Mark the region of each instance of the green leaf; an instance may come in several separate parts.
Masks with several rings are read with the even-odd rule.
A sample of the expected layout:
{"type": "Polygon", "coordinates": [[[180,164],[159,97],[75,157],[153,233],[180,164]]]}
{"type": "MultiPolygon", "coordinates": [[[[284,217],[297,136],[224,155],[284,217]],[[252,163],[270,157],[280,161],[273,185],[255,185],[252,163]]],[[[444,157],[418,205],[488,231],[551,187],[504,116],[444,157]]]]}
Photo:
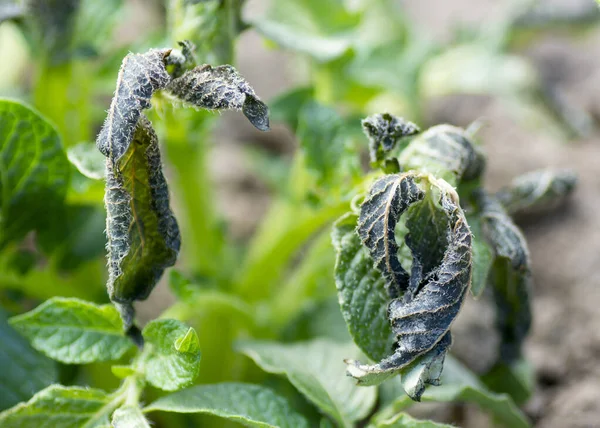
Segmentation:
{"type": "Polygon", "coordinates": [[[473,237],[473,270],[471,284],[471,291],[474,297],[477,298],[481,296],[488,281],[488,277],[494,261],[494,254],[492,249],[484,238],[481,228],[481,223],[479,218],[475,216],[467,216],[469,226],[470,226],[473,237]]]}
{"type": "MultiPolygon", "coordinates": [[[[530,426],[526,418],[507,394],[496,394],[485,387],[474,374],[449,355],[446,359],[440,386],[426,389],[421,398],[423,402],[447,402],[451,403],[462,402],[477,404],[481,409],[490,413],[508,428],[526,428],[530,426]]],[[[381,411],[379,418],[383,418],[400,411],[412,405],[412,400],[407,396],[399,398],[389,407],[381,411]]]]}
{"type": "Polygon", "coordinates": [[[342,314],[346,322],[349,332],[357,346],[371,359],[377,361],[390,354],[392,350],[393,337],[390,324],[387,318],[387,307],[390,299],[385,290],[385,280],[380,273],[373,265],[373,261],[368,251],[362,244],[359,237],[355,232],[358,216],[352,213],[348,213],[335,222],[332,233],[332,238],[337,257],[334,271],[340,306],[342,314]]]}
{"type": "Polygon", "coordinates": [[[511,396],[514,401],[519,405],[526,403],[533,393],[536,386],[535,375],[535,370],[531,363],[522,358],[507,364],[501,361],[497,362],[488,372],[484,374],[481,378],[488,388],[497,393],[505,393],[511,396]]]}
{"type": "Polygon", "coordinates": [[[101,2],[93,0],[80,0],[79,12],[76,21],[76,26],[74,34],[74,46],[77,54],[102,54],[110,52],[112,53],[114,48],[110,43],[106,43],[113,35],[116,27],[120,19],[126,14],[123,9],[124,0],[105,0],[101,2]]]}
{"type": "Polygon", "coordinates": [[[274,41],[285,48],[295,50],[310,55],[320,61],[330,61],[343,55],[350,47],[355,36],[354,32],[360,20],[360,14],[349,11],[346,7],[347,2],[343,0],[280,0],[271,2],[271,6],[265,16],[252,20],[251,24],[264,36],[274,41]]]}
{"type": "Polygon", "coordinates": [[[9,242],[20,240],[28,231],[44,229],[64,199],[69,181],[69,164],[62,148],[61,140],[54,127],[35,111],[15,101],[0,100],[0,189],[0,249],[9,242]],[[41,211],[45,215],[38,215],[41,211]]]}
{"type": "Polygon", "coordinates": [[[517,177],[506,187],[497,192],[495,195],[509,214],[514,216],[525,215],[538,215],[556,208],[561,205],[574,190],[577,183],[577,174],[572,170],[565,169],[561,170],[544,169],[530,172],[517,177]]]}
{"type": "Polygon", "coordinates": [[[54,427],[74,427],[88,428],[110,426],[109,416],[113,409],[111,405],[110,396],[103,391],[98,389],[75,387],[65,387],[58,385],[53,385],[36,394],[28,402],[20,404],[0,414],[0,425],[4,428],[38,428],[43,426],[54,427]]]}
{"type": "Polygon", "coordinates": [[[77,299],[70,299],[57,297],[48,300],[30,312],[11,318],[10,322],[12,326],[29,340],[35,349],[58,361],[69,364],[80,364],[118,359],[133,346],[131,342],[123,333],[123,326],[118,313],[112,305],[97,305],[77,299]]]}
{"type": "Polygon", "coordinates": [[[140,408],[133,406],[126,406],[118,409],[113,413],[112,420],[112,428],[150,428],[150,424],[145,418],[140,408]]]}
{"type": "Polygon", "coordinates": [[[94,144],[84,142],[71,147],[67,151],[67,156],[70,162],[77,168],[80,173],[89,178],[97,180],[103,179],[105,175],[105,169],[106,159],[98,150],[94,144]]]}
{"type": "Polygon", "coordinates": [[[271,119],[275,122],[282,122],[289,126],[292,131],[296,132],[298,124],[298,118],[303,107],[306,104],[314,98],[314,89],[311,87],[299,87],[283,93],[277,96],[269,102],[271,113],[271,119]]]}
{"type": "Polygon", "coordinates": [[[121,158],[111,158],[107,160],[105,198],[107,213],[107,231],[109,255],[109,279],[107,285],[109,296],[118,306],[127,331],[133,323],[133,312],[132,301],[146,299],[167,267],[172,266],[176,261],[180,246],[180,234],[178,225],[169,205],[169,194],[167,184],[163,174],[157,137],[149,121],[142,115],[139,120],[132,142],[121,158]]]}
{"type": "Polygon", "coordinates": [[[0,347],[0,385],[0,411],[30,398],[32,394],[46,387],[57,380],[57,366],[50,360],[37,353],[19,334],[10,327],[6,319],[4,312],[0,309],[0,347]]]}
{"type": "Polygon", "coordinates": [[[333,296],[321,302],[306,306],[303,311],[286,326],[283,332],[282,339],[288,342],[300,341],[320,337],[329,339],[340,342],[346,342],[351,340],[346,323],[341,313],[337,297],[333,296]]]}
{"type": "Polygon", "coordinates": [[[317,339],[309,342],[299,342],[292,344],[284,344],[273,342],[246,341],[239,343],[238,349],[251,358],[264,370],[270,373],[283,374],[303,394],[320,409],[344,427],[352,426],[352,422],[362,419],[366,416],[375,404],[376,396],[376,388],[365,388],[356,386],[352,380],[345,376],[343,362],[344,358],[358,355],[356,349],[352,344],[342,344],[323,339],[317,339]]]}
{"type": "Polygon", "coordinates": [[[478,178],[483,172],[485,165],[485,160],[482,153],[473,143],[463,129],[449,125],[437,125],[429,129],[411,141],[408,145],[400,154],[398,161],[405,171],[412,170],[422,173],[430,173],[437,178],[441,178],[456,187],[461,180],[470,180],[478,178]]]}
{"type": "Polygon", "coordinates": [[[452,428],[455,426],[442,423],[426,420],[418,420],[409,415],[405,413],[400,413],[389,419],[378,422],[374,427],[381,428],[452,428]]]}
{"type": "Polygon", "coordinates": [[[199,372],[200,356],[199,339],[194,329],[176,320],[165,320],[153,320],[145,326],[142,333],[146,342],[140,365],[148,382],[157,388],[168,391],[174,391],[185,387],[193,383],[199,372]]]}
{"type": "Polygon", "coordinates": [[[241,424],[248,427],[275,428],[304,428],[309,426],[304,417],[294,411],[285,399],[268,388],[257,385],[238,383],[221,383],[219,384],[195,386],[163,397],[152,403],[144,409],[145,412],[160,411],[183,413],[202,413],[215,415],[241,424]]]}

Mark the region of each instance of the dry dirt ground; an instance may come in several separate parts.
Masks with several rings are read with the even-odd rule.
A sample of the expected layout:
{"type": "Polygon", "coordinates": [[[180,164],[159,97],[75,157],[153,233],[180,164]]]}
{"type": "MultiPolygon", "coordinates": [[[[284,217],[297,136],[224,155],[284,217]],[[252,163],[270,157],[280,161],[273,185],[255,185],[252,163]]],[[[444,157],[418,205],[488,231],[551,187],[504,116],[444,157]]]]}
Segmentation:
{"type": "MultiPolygon", "coordinates": [[[[441,121],[464,125],[483,115],[489,124],[481,131],[488,157],[487,184],[492,189],[497,189],[518,174],[546,166],[571,167],[579,173],[580,183],[566,210],[542,218],[530,219],[522,227],[528,240],[532,257],[535,282],[534,293],[534,325],[525,351],[535,367],[538,384],[534,397],[526,404],[526,410],[538,428],[600,427],[600,173],[600,134],[597,130],[590,139],[563,142],[539,130],[524,129],[502,104],[491,100],[471,97],[454,97],[431,104],[429,119],[433,124],[441,121]]],[[[220,204],[232,225],[232,233],[241,239],[249,235],[265,209],[266,203],[256,203],[256,198],[267,201],[266,191],[249,171],[239,147],[259,138],[239,116],[226,115],[219,144],[214,150],[214,177],[219,188],[220,204]],[[220,159],[227,159],[229,168],[219,168],[220,159]]],[[[574,40],[562,34],[549,34],[522,52],[534,61],[542,73],[556,80],[559,88],[572,102],[600,117],[600,29],[574,40]]],[[[491,22],[502,2],[496,0],[406,0],[405,5],[408,14],[436,37],[447,37],[449,23],[460,21],[470,24],[491,22]]],[[[294,83],[288,55],[266,50],[257,35],[251,32],[243,36],[239,50],[238,66],[260,95],[266,99],[294,83]]],[[[485,368],[493,351],[490,309],[480,302],[469,302],[456,327],[454,353],[475,369],[485,368]]],[[[288,154],[293,150],[294,142],[287,133],[277,129],[261,142],[273,150],[288,154]]],[[[460,426],[483,427],[490,423],[470,407],[462,410],[460,426]]],[[[553,1],[567,8],[578,2],[574,0],[553,1]]],[[[449,413],[436,408],[438,418],[449,413]]],[[[254,7],[260,8],[263,2],[257,0],[254,7]]]]}

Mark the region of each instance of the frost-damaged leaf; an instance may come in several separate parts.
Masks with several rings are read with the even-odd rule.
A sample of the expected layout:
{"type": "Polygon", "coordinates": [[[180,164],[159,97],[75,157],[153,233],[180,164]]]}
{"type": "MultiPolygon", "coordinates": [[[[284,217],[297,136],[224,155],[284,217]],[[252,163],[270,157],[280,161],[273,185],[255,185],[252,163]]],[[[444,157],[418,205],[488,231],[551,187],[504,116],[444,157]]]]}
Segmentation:
{"type": "MultiPolygon", "coordinates": [[[[394,240],[395,222],[410,204],[414,204],[419,200],[414,196],[420,193],[421,200],[424,192],[416,186],[417,179],[439,190],[440,205],[447,217],[445,232],[448,244],[440,264],[429,272],[424,271],[420,257],[408,234],[406,239],[413,255],[413,260],[410,279],[405,274],[404,293],[402,297],[394,296],[388,307],[388,313],[395,338],[394,353],[377,364],[369,366],[352,360],[348,361],[348,372],[363,385],[377,384],[399,372],[431,350],[431,362],[422,359],[418,364],[422,364],[421,372],[429,377],[422,377],[413,387],[413,399],[418,400],[426,383],[436,383],[439,363],[451,342],[449,328],[458,313],[470,284],[471,274],[471,234],[454,189],[445,182],[431,177],[403,174],[384,177],[374,184],[370,193],[361,208],[361,218],[366,220],[359,223],[358,233],[362,235],[363,241],[372,253],[380,253],[379,258],[386,257],[385,248],[381,250],[382,242],[394,240]]],[[[388,263],[381,264],[376,262],[380,269],[387,269],[388,263]]],[[[387,258],[397,257],[394,249],[387,258]]],[[[429,188],[428,193],[434,192],[429,188]]]]}
{"type": "Polygon", "coordinates": [[[409,275],[402,266],[397,255],[399,247],[396,241],[395,232],[396,225],[401,216],[411,204],[423,199],[425,194],[416,184],[414,175],[402,174],[404,175],[388,175],[376,181],[371,188],[368,196],[362,204],[357,229],[358,234],[371,255],[375,265],[383,275],[386,280],[386,288],[391,298],[396,298],[403,294],[409,287],[409,275]]]}
{"type": "Polygon", "coordinates": [[[118,409],[113,413],[112,420],[112,428],[151,428],[149,423],[145,418],[140,408],[135,406],[126,406],[118,409]]]}
{"type": "Polygon", "coordinates": [[[575,188],[577,181],[577,176],[575,172],[567,169],[561,170],[544,169],[530,172],[517,177],[506,187],[502,189],[495,195],[506,210],[511,215],[527,215],[538,214],[552,210],[562,204],[575,188]]]}
{"type": "Polygon", "coordinates": [[[56,381],[57,377],[57,372],[55,363],[38,353],[13,329],[8,324],[4,312],[0,309],[0,355],[0,394],[0,411],[30,398],[36,392],[56,381]]]}
{"type": "Polygon", "coordinates": [[[371,359],[377,361],[390,354],[392,349],[393,337],[390,324],[387,318],[387,308],[390,298],[385,291],[385,280],[373,265],[373,261],[367,248],[363,246],[356,232],[356,227],[358,220],[358,214],[348,213],[335,222],[332,233],[332,241],[337,254],[336,262],[334,270],[340,308],[349,332],[357,346],[371,359]]]}
{"type": "Polygon", "coordinates": [[[69,163],[64,153],[60,138],[54,127],[35,111],[15,101],[0,99],[0,249],[9,242],[21,239],[30,231],[48,228],[48,221],[52,220],[64,200],[69,180],[69,163]]]}
{"type": "Polygon", "coordinates": [[[53,63],[60,63],[68,60],[72,52],[72,40],[74,32],[77,14],[79,9],[81,0],[24,0],[24,6],[28,17],[31,21],[31,30],[34,34],[37,42],[40,47],[40,55],[49,55],[50,59],[53,63]]]}
{"type": "Polygon", "coordinates": [[[118,76],[116,90],[109,109],[107,117],[97,138],[96,144],[101,153],[108,157],[115,163],[126,153],[133,139],[142,110],[147,109],[151,106],[150,101],[154,92],[165,87],[171,80],[165,66],[165,59],[171,51],[167,49],[152,49],[148,52],[143,54],[128,54],[123,61],[118,76]]]}
{"type": "Polygon", "coordinates": [[[58,385],[52,385],[33,396],[28,402],[20,404],[0,414],[0,427],[5,428],[29,428],[52,427],[84,427],[89,428],[110,426],[109,416],[113,409],[109,404],[111,397],[101,390],[88,388],[74,387],[65,387],[58,385]]]}
{"type": "Polygon", "coordinates": [[[176,320],[154,320],[147,324],[142,332],[145,340],[145,346],[141,361],[144,374],[149,383],[158,388],[168,391],[175,391],[191,384],[199,373],[200,355],[199,339],[194,329],[176,320]]]}
{"type": "Polygon", "coordinates": [[[57,297],[46,301],[30,312],[11,318],[10,322],[13,327],[30,341],[33,347],[39,351],[58,361],[69,364],[79,364],[119,359],[127,350],[132,349],[132,343],[123,334],[123,327],[118,313],[112,305],[97,305],[77,299],[69,299],[57,297]]]}
{"type": "Polygon", "coordinates": [[[481,175],[485,166],[485,160],[482,153],[471,141],[463,129],[448,125],[439,125],[430,128],[422,134],[413,139],[400,154],[398,161],[405,170],[413,170],[423,173],[429,173],[438,178],[442,178],[455,187],[459,181],[475,179],[481,175]]]}
{"type": "Polygon", "coordinates": [[[273,342],[242,342],[238,345],[238,349],[251,358],[264,370],[268,372],[285,375],[294,386],[321,410],[339,423],[343,427],[353,426],[352,423],[365,417],[375,404],[376,396],[376,388],[362,388],[355,385],[353,381],[345,376],[343,370],[343,359],[353,354],[357,356],[357,351],[353,344],[342,344],[323,339],[318,339],[308,342],[299,342],[292,344],[284,344],[273,342]]]}
{"type": "Polygon", "coordinates": [[[142,114],[132,140],[125,154],[118,159],[114,165],[110,158],[106,161],[106,189],[105,200],[107,211],[107,226],[109,270],[108,291],[111,300],[117,303],[123,316],[126,330],[131,327],[133,314],[132,304],[133,300],[143,300],[149,295],[166,268],[173,265],[176,261],[180,245],[180,234],[176,220],[170,209],[167,183],[163,174],[157,137],[149,121],[142,114]]]}
{"type": "Polygon", "coordinates": [[[399,413],[391,418],[377,422],[375,425],[376,428],[454,428],[454,425],[450,425],[436,422],[428,420],[420,420],[416,419],[409,415],[405,413],[399,413]]]}
{"type": "Polygon", "coordinates": [[[188,71],[178,78],[174,79],[167,87],[168,92],[184,102],[197,107],[213,110],[223,110],[227,109],[242,110],[243,114],[247,117],[251,124],[261,131],[269,131],[268,107],[256,95],[249,83],[239,74],[235,68],[229,65],[223,65],[215,67],[205,64],[188,71]]]}
{"type": "Polygon", "coordinates": [[[145,408],[143,412],[161,411],[183,413],[201,413],[210,414],[239,423],[248,427],[273,428],[308,428],[309,424],[305,418],[294,410],[285,399],[268,388],[259,385],[238,383],[222,383],[218,384],[196,386],[162,397],[145,408]]]}
{"type": "Polygon", "coordinates": [[[525,238],[502,207],[497,199],[480,191],[477,195],[477,202],[481,211],[481,225],[484,236],[494,251],[495,259],[488,280],[493,289],[496,306],[496,324],[501,336],[499,354],[500,360],[506,363],[512,362],[520,358],[522,344],[529,331],[532,322],[531,317],[530,296],[532,284],[529,252],[525,238]]]}
{"type": "Polygon", "coordinates": [[[370,142],[369,145],[370,158],[371,162],[382,161],[387,153],[394,149],[399,139],[417,134],[421,131],[418,126],[399,117],[386,113],[382,114],[375,114],[366,118],[362,122],[362,127],[370,142]]]}
{"type": "MultiPolygon", "coordinates": [[[[427,389],[422,396],[422,402],[445,402],[454,403],[461,402],[477,404],[481,409],[490,413],[507,428],[526,428],[530,426],[525,416],[515,404],[509,395],[495,393],[486,388],[474,374],[452,357],[447,356],[444,369],[439,387],[427,389]]],[[[390,405],[382,410],[376,419],[386,418],[409,407],[415,403],[407,396],[401,396],[390,405]]]]}
{"type": "Polygon", "coordinates": [[[69,148],[68,147],[67,154],[68,160],[77,168],[80,173],[89,178],[97,180],[103,179],[105,174],[105,168],[106,158],[97,149],[93,144],[83,142],[69,148]]]}

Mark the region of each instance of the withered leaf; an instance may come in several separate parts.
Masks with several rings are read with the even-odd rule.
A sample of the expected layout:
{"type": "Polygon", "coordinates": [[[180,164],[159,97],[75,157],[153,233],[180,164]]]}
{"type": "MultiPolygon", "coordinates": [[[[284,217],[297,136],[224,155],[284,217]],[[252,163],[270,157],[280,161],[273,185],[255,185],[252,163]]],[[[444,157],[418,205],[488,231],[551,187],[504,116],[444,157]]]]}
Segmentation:
{"type": "Polygon", "coordinates": [[[394,149],[399,139],[417,134],[420,130],[418,126],[411,122],[407,121],[402,118],[386,113],[382,114],[374,114],[362,120],[362,127],[370,142],[369,145],[370,158],[371,162],[382,161],[386,153],[394,149]]]}

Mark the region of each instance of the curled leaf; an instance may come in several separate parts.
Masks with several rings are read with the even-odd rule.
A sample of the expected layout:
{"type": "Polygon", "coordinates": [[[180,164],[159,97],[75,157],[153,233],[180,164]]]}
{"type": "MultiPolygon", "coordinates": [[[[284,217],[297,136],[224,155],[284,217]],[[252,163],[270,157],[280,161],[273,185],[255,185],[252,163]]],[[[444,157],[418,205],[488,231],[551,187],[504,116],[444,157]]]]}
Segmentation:
{"type": "Polygon", "coordinates": [[[481,225],[484,236],[492,248],[495,257],[490,274],[488,276],[488,281],[492,287],[496,304],[496,324],[501,336],[500,349],[499,353],[501,361],[509,363],[518,359],[521,355],[522,344],[531,326],[531,317],[530,296],[532,283],[529,252],[525,238],[502,207],[497,199],[481,191],[476,193],[478,206],[481,211],[481,225]]]}
{"type": "Polygon", "coordinates": [[[215,67],[205,64],[188,71],[171,82],[166,89],[169,93],[188,104],[198,107],[214,110],[224,110],[229,109],[240,110],[256,128],[262,131],[267,131],[269,127],[268,107],[258,98],[249,83],[239,74],[235,68],[229,65],[223,65],[215,67]]]}
{"type": "Polygon", "coordinates": [[[348,361],[348,372],[362,384],[367,385],[376,384],[398,373],[419,358],[432,350],[432,364],[427,368],[425,377],[421,377],[420,386],[414,388],[413,398],[417,400],[424,389],[425,383],[433,383],[438,376],[437,368],[451,342],[449,328],[458,313],[470,284],[472,264],[471,234],[463,212],[458,203],[458,196],[446,182],[425,176],[410,174],[385,176],[374,184],[369,195],[362,206],[358,232],[384,277],[397,281],[403,287],[396,289],[404,294],[394,296],[388,307],[388,314],[395,340],[393,354],[374,365],[364,365],[354,361],[348,361]],[[417,180],[428,184],[439,191],[439,205],[447,217],[445,230],[447,245],[440,264],[428,272],[423,270],[423,263],[409,234],[405,238],[413,256],[413,260],[410,278],[402,269],[397,257],[397,245],[395,241],[395,225],[401,215],[410,205],[418,203],[425,193],[417,185],[417,180]]]}
{"type": "Polygon", "coordinates": [[[376,267],[382,272],[386,280],[386,287],[391,298],[397,298],[408,289],[409,274],[403,268],[398,258],[398,246],[396,242],[395,231],[396,225],[400,217],[410,205],[424,198],[424,192],[418,187],[413,174],[404,174],[402,175],[387,175],[374,183],[367,198],[362,205],[357,228],[357,232],[363,243],[368,249],[376,267]]]}
{"type": "Polygon", "coordinates": [[[132,300],[143,300],[148,296],[160,278],[165,268],[173,265],[176,261],[180,245],[180,234],[176,220],[169,206],[169,196],[167,184],[163,174],[157,137],[148,119],[142,115],[136,128],[132,141],[124,155],[117,160],[115,166],[111,160],[107,159],[105,200],[107,212],[107,226],[109,270],[108,290],[111,300],[119,304],[124,320],[126,329],[131,326],[133,313],[131,309],[132,300]]]}
{"type": "Polygon", "coordinates": [[[392,151],[400,138],[417,134],[420,130],[418,126],[411,122],[406,121],[402,118],[386,113],[382,114],[375,114],[368,117],[362,121],[362,129],[370,140],[369,149],[371,162],[383,161],[385,153],[392,151]]]}
{"type": "Polygon", "coordinates": [[[496,193],[496,197],[510,215],[525,215],[538,214],[555,209],[558,206],[572,193],[577,183],[577,176],[574,171],[567,169],[558,170],[546,169],[529,172],[515,178],[510,185],[502,189],[496,193]]]}
{"type": "Polygon", "coordinates": [[[114,164],[126,153],[133,138],[142,110],[147,109],[151,106],[150,101],[154,92],[165,87],[172,80],[165,67],[165,61],[171,50],[167,49],[153,49],[143,54],[130,54],[125,57],[122,63],[117,80],[117,86],[106,119],[98,136],[96,144],[101,153],[111,158],[114,164]]]}
{"type": "Polygon", "coordinates": [[[411,141],[407,147],[402,151],[398,159],[404,170],[415,170],[420,172],[433,174],[435,177],[442,178],[452,185],[457,185],[459,181],[475,179],[480,176],[485,167],[485,160],[482,153],[472,142],[463,129],[449,125],[439,125],[431,128],[411,141]]]}
{"type": "Polygon", "coordinates": [[[182,49],[173,49],[166,58],[166,65],[173,65],[173,69],[169,74],[174,78],[180,77],[185,71],[191,69],[196,65],[195,56],[195,45],[189,40],[179,41],[178,44],[182,49]]]}

